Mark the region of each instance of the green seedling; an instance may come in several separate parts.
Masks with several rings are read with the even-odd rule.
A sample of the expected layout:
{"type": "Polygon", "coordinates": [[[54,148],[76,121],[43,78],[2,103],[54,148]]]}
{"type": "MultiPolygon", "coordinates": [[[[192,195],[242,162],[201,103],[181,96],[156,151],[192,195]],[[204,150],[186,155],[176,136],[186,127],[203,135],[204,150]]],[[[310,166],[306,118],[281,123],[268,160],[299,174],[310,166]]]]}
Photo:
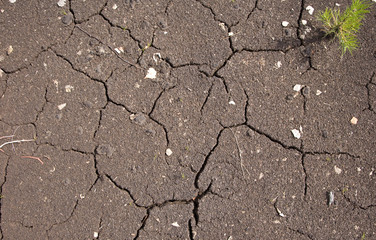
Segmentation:
{"type": "Polygon", "coordinates": [[[145,47],[140,50],[143,52],[151,46],[151,43],[148,43],[145,47]]]}
{"type": "Polygon", "coordinates": [[[365,233],[363,233],[361,239],[361,240],[365,240],[365,233]]]}
{"type": "Polygon", "coordinates": [[[370,12],[369,8],[370,8],[373,3],[369,0],[352,0],[351,6],[347,7],[343,13],[338,9],[334,9],[326,8],[324,12],[319,12],[318,20],[322,22],[326,36],[331,36],[334,38],[338,38],[341,47],[342,53],[342,57],[348,50],[352,55],[352,51],[359,47],[356,33],[357,34],[362,24],[362,20],[364,19],[366,14],[370,12]]]}

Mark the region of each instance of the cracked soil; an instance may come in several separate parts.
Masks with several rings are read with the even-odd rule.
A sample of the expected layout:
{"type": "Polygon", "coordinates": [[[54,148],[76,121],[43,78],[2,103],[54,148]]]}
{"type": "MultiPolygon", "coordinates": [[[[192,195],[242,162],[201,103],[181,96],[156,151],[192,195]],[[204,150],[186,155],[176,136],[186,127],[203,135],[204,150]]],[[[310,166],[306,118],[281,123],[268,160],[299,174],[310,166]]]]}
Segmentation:
{"type": "Polygon", "coordinates": [[[352,55],[341,56],[338,43],[325,38],[315,15],[326,7],[345,8],[350,0],[326,1],[300,0],[271,1],[261,0],[155,0],[118,0],[16,1],[0,0],[0,144],[6,144],[0,148],[0,239],[275,239],[376,239],[376,5],[372,7],[358,35],[360,46],[352,55]],[[314,8],[313,15],[306,9],[310,6],[314,8]]]}

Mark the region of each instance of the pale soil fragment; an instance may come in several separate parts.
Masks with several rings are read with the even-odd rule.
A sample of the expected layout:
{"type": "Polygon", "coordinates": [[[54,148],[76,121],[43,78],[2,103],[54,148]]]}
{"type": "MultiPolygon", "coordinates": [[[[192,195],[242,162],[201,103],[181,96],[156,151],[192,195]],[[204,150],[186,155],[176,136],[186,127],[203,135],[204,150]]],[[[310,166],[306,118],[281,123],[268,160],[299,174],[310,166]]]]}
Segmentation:
{"type": "Polygon", "coordinates": [[[144,77],[150,79],[155,79],[156,77],[157,72],[156,71],[154,68],[149,68],[147,72],[147,75],[144,77]]]}
{"type": "Polygon", "coordinates": [[[338,168],[340,167],[334,166],[334,170],[336,174],[341,174],[342,170],[343,169],[338,168]]]}
{"type": "Polygon", "coordinates": [[[289,22],[287,21],[282,21],[282,25],[283,27],[287,27],[289,24],[289,22]]]}
{"type": "Polygon", "coordinates": [[[314,8],[313,7],[309,5],[309,6],[306,7],[306,9],[310,15],[312,15],[314,11],[314,8]]]}
{"type": "Polygon", "coordinates": [[[10,45],[7,50],[7,55],[9,55],[13,52],[13,48],[12,45],[10,45]]]}
{"type": "Polygon", "coordinates": [[[291,130],[291,131],[293,135],[296,139],[300,139],[301,138],[301,134],[299,130],[295,129],[291,130]]]}
{"type": "Polygon", "coordinates": [[[15,3],[17,1],[15,0],[9,0],[10,3],[15,3]]]}
{"type": "Polygon", "coordinates": [[[299,84],[296,84],[293,88],[294,91],[299,92],[302,88],[303,86],[299,84]]]}
{"type": "Polygon", "coordinates": [[[172,151],[169,147],[167,150],[166,148],[166,154],[167,156],[171,156],[172,155],[172,151]]]}
{"type": "Polygon", "coordinates": [[[61,110],[65,108],[67,104],[65,103],[58,105],[58,109],[61,110]]]}
{"type": "Polygon", "coordinates": [[[57,4],[59,7],[64,7],[66,3],[66,0],[59,0],[57,4]]]}
{"type": "Polygon", "coordinates": [[[351,121],[350,119],[351,124],[356,125],[358,121],[359,120],[355,117],[352,117],[351,121]]]}
{"type": "Polygon", "coordinates": [[[305,25],[307,24],[307,21],[306,20],[302,20],[302,24],[305,25]]]}
{"type": "Polygon", "coordinates": [[[180,227],[180,226],[177,222],[173,222],[171,225],[175,227],[180,227]]]}

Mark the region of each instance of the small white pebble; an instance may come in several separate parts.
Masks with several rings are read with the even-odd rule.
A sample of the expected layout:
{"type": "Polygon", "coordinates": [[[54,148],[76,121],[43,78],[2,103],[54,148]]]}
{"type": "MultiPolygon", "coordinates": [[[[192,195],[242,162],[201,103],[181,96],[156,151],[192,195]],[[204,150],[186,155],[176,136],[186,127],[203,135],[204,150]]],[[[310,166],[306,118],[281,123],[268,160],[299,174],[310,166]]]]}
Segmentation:
{"type": "Polygon", "coordinates": [[[339,167],[335,166],[334,165],[334,170],[336,174],[341,174],[342,171],[339,167]]]}
{"type": "Polygon", "coordinates": [[[357,171],[360,172],[361,172],[361,168],[359,167],[357,167],[357,171]]]}
{"type": "Polygon", "coordinates": [[[122,52],[117,48],[113,49],[119,54],[122,52]]]}
{"type": "Polygon", "coordinates": [[[305,25],[307,24],[307,21],[306,20],[302,20],[302,24],[305,25]]]}
{"type": "Polygon", "coordinates": [[[59,0],[57,4],[59,7],[64,7],[66,3],[66,0],[59,0]]]}
{"type": "Polygon", "coordinates": [[[302,85],[298,84],[296,84],[293,88],[294,91],[298,92],[302,89],[302,85]]]}
{"type": "Polygon", "coordinates": [[[65,108],[67,104],[65,103],[58,105],[58,109],[61,110],[65,108]]]}
{"type": "Polygon", "coordinates": [[[295,129],[291,130],[291,131],[293,135],[296,139],[300,139],[301,135],[300,131],[296,129],[295,129]]]}
{"type": "Polygon", "coordinates": [[[229,37],[230,35],[230,37],[234,35],[234,33],[233,32],[229,32],[228,35],[229,37]]]}
{"type": "Polygon", "coordinates": [[[289,22],[285,21],[283,21],[282,24],[283,27],[287,27],[289,24],[289,22]]]}
{"type": "Polygon", "coordinates": [[[351,124],[356,125],[358,121],[359,120],[355,117],[352,117],[351,121],[350,119],[351,124]]]}
{"type": "Polygon", "coordinates": [[[259,178],[259,180],[263,178],[264,176],[264,174],[262,173],[260,173],[259,178]]]}
{"type": "Polygon", "coordinates": [[[169,147],[167,150],[166,148],[166,154],[167,156],[171,156],[172,155],[172,151],[169,147]]]}
{"type": "Polygon", "coordinates": [[[116,10],[118,8],[117,4],[114,4],[112,8],[112,9],[116,10]]]}
{"type": "Polygon", "coordinates": [[[13,52],[13,48],[12,45],[10,45],[7,50],[7,54],[9,55],[13,52]]]}
{"type": "Polygon", "coordinates": [[[276,70],[277,69],[281,67],[282,65],[281,61],[278,61],[275,65],[276,70]]]}
{"type": "Polygon", "coordinates": [[[171,225],[175,227],[180,227],[180,226],[177,222],[173,222],[171,225]]]}
{"type": "Polygon", "coordinates": [[[70,85],[66,85],[65,88],[66,93],[67,92],[72,92],[70,91],[74,90],[74,87],[70,85]]]}
{"type": "Polygon", "coordinates": [[[230,106],[231,105],[235,105],[235,103],[232,99],[231,101],[229,101],[230,106]]]}
{"type": "Polygon", "coordinates": [[[314,11],[314,8],[311,6],[307,6],[306,9],[310,15],[312,15],[314,11]]]}
{"type": "Polygon", "coordinates": [[[323,93],[319,90],[316,90],[316,95],[318,96],[322,94],[323,93]]]}
{"type": "Polygon", "coordinates": [[[9,0],[10,3],[15,3],[17,1],[15,0],[9,0]]]}
{"type": "Polygon", "coordinates": [[[341,4],[337,3],[334,4],[339,7],[341,4]]]}
{"type": "Polygon", "coordinates": [[[93,236],[95,237],[93,238],[98,238],[99,234],[98,232],[94,232],[93,236]]]}
{"type": "Polygon", "coordinates": [[[155,79],[156,77],[156,73],[157,73],[155,69],[153,68],[149,68],[147,72],[147,75],[144,77],[150,79],[155,79]]]}

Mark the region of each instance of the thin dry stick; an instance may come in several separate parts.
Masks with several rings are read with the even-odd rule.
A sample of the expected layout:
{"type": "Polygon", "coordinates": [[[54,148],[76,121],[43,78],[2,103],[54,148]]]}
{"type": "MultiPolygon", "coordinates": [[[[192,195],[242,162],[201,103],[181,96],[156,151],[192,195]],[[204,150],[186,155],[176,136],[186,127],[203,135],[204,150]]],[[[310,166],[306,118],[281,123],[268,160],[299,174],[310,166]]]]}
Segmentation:
{"type": "Polygon", "coordinates": [[[245,178],[244,173],[244,168],[248,174],[249,176],[250,174],[246,167],[244,167],[242,155],[242,152],[239,146],[239,143],[237,138],[234,132],[231,128],[229,128],[231,131],[236,141],[236,143],[237,147],[240,160],[240,165],[242,170],[243,178],[245,178]]]}
{"type": "Polygon", "coordinates": [[[84,33],[90,37],[95,39],[100,42],[100,43],[105,45],[121,60],[126,63],[139,69],[144,69],[139,66],[132,63],[124,59],[111,47],[106,44],[104,44],[101,40],[87,32],[87,31],[78,26],[74,26],[84,33]]]}
{"type": "Polygon", "coordinates": [[[15,140],[3,143],[4,144],[0,145],[0,149],[4,146],[10,144],[16,143],[27,142],[36,141],[33,139],[24,139],[20,140],[15,140]]]}
{"type": "Polygon", "coordinates": [[[45,164],[44,163],[39,157],[29,156],[21,156],[21,158],[27,158],[34,159],[38,160],[41,164],[45,164]]]}
{"type": "MultiPolygon", "coordinates": [[[[15,140],[12,138],[15,136],[17,129],[18,131],[19,126],[17,126],[16,129],[15,129],[12,137],[11,140],[11,141],[15,140]]],[[[12,149],[15,153],[15,148],[13,142],[12,145],[12,149]]]]}

